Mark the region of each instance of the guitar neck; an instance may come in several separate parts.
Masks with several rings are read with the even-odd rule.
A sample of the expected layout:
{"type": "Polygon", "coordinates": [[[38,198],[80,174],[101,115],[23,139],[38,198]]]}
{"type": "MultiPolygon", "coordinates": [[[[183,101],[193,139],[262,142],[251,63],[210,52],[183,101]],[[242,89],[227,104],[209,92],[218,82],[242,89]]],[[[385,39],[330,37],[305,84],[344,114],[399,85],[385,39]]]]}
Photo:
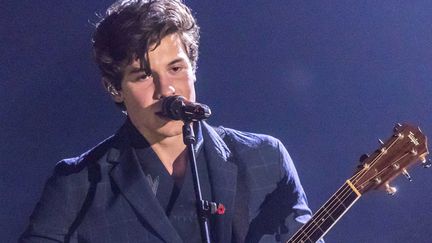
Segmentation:
{"type": "Polygon", "coordinates": [[[287,243],[314,243],[323,237],[330,229],[348,210],[360,197],[362,195],[355,188],[349,180],[345,184],[341,186],[337,192],[314,214],[312,218],[295,233],[287,243]]]}
{"type": "Polygon", "coordinates": [[[386,191],[392,195],[397,190],[389,185],[390,181],[400,174],[404,174],[406,177],[410,178],[406,169],[416,162],[420,160],[426,168],[430,166],[427,162],[426,157],[429,153],[427,146],[427,137],[421,132],[420,128],[407,124],[397,124],[394,128],[394,133],[385,143],[380,140],[381,144],[379,149],[375,150],[372,154],[363,156],[360,159],[361,163],[356,173],[343,185],[339,189],[312,217],[312,218],[295,233],[287,243],[314,243],[323,237],[331,228],[365,192],[375,189],[381,189],[385,187],[386,191]]]}

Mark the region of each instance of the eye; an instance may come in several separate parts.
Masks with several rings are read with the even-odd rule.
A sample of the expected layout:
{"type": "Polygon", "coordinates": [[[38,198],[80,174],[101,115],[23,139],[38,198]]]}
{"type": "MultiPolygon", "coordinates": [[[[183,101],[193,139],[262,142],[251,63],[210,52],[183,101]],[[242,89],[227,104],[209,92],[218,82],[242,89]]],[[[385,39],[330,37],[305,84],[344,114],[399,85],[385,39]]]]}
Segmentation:
{"type": "Polygon", "coordinates": [[[171,66],[171,70],[173,73],[177,73],[179,72],[184,68],[182,66],[173,66],[172,68],[171,66]]]}
{"type": "Polygon", "coordinates": [[[144,73],[142,74],[137,77],[137,81],[141,80],[142,81],[150,79],[152,76],[153,75],[149,74],[144,73]]]}

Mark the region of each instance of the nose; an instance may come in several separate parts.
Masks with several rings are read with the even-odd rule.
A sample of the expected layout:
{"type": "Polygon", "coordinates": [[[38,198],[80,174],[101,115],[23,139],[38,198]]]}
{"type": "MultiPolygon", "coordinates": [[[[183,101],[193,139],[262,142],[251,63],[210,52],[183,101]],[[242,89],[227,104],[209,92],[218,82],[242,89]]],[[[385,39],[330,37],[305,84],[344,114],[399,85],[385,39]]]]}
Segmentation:
{"type": "Polygon", "coordinates": [[[168,86],[164,86],[162,89],[161,93],[162,97],[165,97],[175,95],[175,91],[176,91],[173,85],[166,85],[168,86]]]}
{"type": "Polygon", "coordinates": [[[155,95],[155,99],[161,99],[161,98],[170,96],[175,95],[176,91],[175,87],[174,87],[173,83],[170,79],[165,77],[157,76],[157,78],[153,77],[156,80],[154,80],[156,87],[154,97],[155,95]]]}

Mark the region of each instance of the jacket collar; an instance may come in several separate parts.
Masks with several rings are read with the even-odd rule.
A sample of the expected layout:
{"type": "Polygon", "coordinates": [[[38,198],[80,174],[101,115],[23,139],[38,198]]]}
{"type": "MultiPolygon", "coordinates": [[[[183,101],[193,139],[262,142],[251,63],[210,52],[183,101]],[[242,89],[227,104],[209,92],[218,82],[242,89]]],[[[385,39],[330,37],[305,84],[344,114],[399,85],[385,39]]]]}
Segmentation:
{"type": "MultiPolygon", "coordinates": [[[[150,226],[161,239],[167,242],[181,242],[182,240],[170,222],[163,209],[155,197],[149,184],[139,164],[137,157],[132,148],[128,133],[129,125],[127,120],[125,124],[117,133],[115,147],[108,151],[107,160],[114,165],[110,175],[112,179],[138,215],[145,223],[150,226]]],[[[225,143],[212,127],[203,122],[200,131],[202,134],[202,141],[198,140],[197,149],[204,149],[207,161],[213,197],[215,202],[224,204],[226,210],[224,215],[215,215],[215,221],[214,233],[216,242],[231,242],[231,236],[232,220],[234,213],[234,199],[236,190],[237,176],[237,166],[231,161],[231,152],[225,143]]]]}
{"type": "Polygon", "coordinates": [[[113,168],[110,173],[112,179],[138,216],[144,225],[148,225],[164,242],[181,242],[182,240],[170,222],[163,209],[155,197],[149,184],[142,170],[135,152],[132,148],[132,144],[138,141],[131,140],[131,129],[136,129],[131,125],[130,120],[126,122],[116,135],[118,137],[117,142],[117,148],[112,148],[108,153],[107,157],[109,162],[113,164],[113,168]]]}
{"type": "Polygon", "coordinates": [[[236,194],[237,178],[237,167],[233,162],[232,153],[226,144],[215,130],[207,124],[203,122],[202,125],[202,129],[204,144],[204,148],[208,162],[208,167],[213,196],[216,203],[222,203],[225,208],[225,214],[221,215],[215,215],[215,230],[216,242],[231,242],[232,221],[235,209],[234,206],[234,199],[236,194]]]}

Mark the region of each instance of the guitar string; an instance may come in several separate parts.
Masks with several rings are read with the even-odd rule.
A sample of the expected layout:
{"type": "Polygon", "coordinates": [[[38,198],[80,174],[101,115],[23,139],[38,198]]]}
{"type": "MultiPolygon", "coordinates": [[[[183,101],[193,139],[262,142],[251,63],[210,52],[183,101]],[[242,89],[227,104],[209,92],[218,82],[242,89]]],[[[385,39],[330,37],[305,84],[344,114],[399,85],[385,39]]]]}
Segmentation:
{"type": "MultiPolygon", "coordinates": [[[[360,180],[357,178],[359,178],[365,175],[376,163],[378,161],[392,148],[397,141],[398,141],[399,137],[396,137],[385,150],[383,150],[372,160],[371,165],[366,168],[364,168],[358,172],[353,176],[350,179],[354,185],[358,188],[356,184],[360,180]]],[[[350,187],[346,187],[342,192],[340,196],[335,194],[335,199],[339,199],[341,197],[342,201],[338,200],[343,203],[353,192],[350,189],[350,187]]],[[[330,211],[330,214],[329,216],[335,212],[338,208],[338,203],[336,202],[335,201],[336,205],[331,205],[334,201],[330,203],[331,207],[327,210],[323,209],[323,213],[326,213],[326,211],[328,215],[330,211]]],[[[321,220],[317,222],[321,222],[317,226],[319,227],[323,224],[321,220]]],[[[322,215],[317,218],[323,217],[322,215]]],[[[315,222],[311,222],[315,224],[317,223],[315,222]]],[[[345,205],[341,204],[345,207],[346,209],[345,205]]],[[[368,182],[367,180],[365,183],[368,182]]]]}
{"type": "MultiPolygon", "coordinates": [[[[388,152],[399,139],[403,139],[403,137],[397,136],[392,142],[389,147],[384,150],[381,151],[375,158],[372,162],[371,165],[373,165],[384,155],[388,152]]],[[[358,182],[357,178],[362,176],[366,173],[367,173],[369,169],[372,166],[368,166],[368,168],[363,168],[366,170],[362,170],[355,174],[352,178],[353,183],[354,185],[357,181],[358,182]]],[[[313,226],[315,220],[313,220],[310,225],[308,225],[305,229],[300,231],[305,231],[308,227],[309,226],[313,226]]],[[[303,234],[305,234],[306,233],[300,232],[297,237],[290,240],[295,240],[303,234]]],[[[407,152],[404,156],[396,160],[395,162],[397,162],[409,154],[407,152]]],[[[379,175],[375,175],[375,177],[380,175],[384,170],[377,174],[379,175]]],[[[363,185],[369,181],[365,181],[362,185],[363,185]]],[[[317,226],[319,227],[323,224],[321,223],[317,226]]],[[[325,212],[324,207],[322,207],[323,211],[324,212],[325,212]]],[[[308,236],[306,235],[306,238],[310,240],[308,236]]],[[[322,217],[322,215],[317,217],[317,218],[322,217]]],[[[344,190],[343,193],[347,193],[344,190]]],[[[330,214],[329,216],[334,220],[331,216],[330,214]]],[[[315,233],[316,229],[315,231],[312,233],[315,233]]],[[[388,168],[389,166],[385,167],[388,168]]],[[[334,211],[330,212],[333,213],[334,211]]],[[[346,188],[349,189],[349,187],[346,188]]],[[[338,199],[338,197],[335,198],[338,199]]],[[[330,202],[330,201],[331,200],[327,201],[330,202]]],[[[348,193],[350,192],[349,190],[348,193]]]]}
{"type": "MultiPolygon", "coordinates": [[[[322,216],[321,212],[317,215],[317,219],[320,219],[318,224],[315,222],[318,220],[312,220],[309,226],[307,226],[299,236],[301,236],[301,234],[306,234],[306,238],[310,239],[307,236],[307,234],[311,234],[307,231],[313,230],[313,226],[315,225],[319,227],[321,226],[323,221],[321,221],[322,216]],[[312,229],[309,228],[312,227],[312,229]]],[[[386,150],[380,152],[374,159],[371,163],[371,165],[373,165],[384,155],[385,155],[388,150],[392,148],[399,138],[398,136],[390,145],[386,150]]],[[[370,166],[358,172],[352,177],[351,177],[354,184],[357,182],[357,178],[363,176],[368,171],[371,166],[370,166]]],[[[338,205],[331,205],[332,204],[331,200],[329,200],[330,204],[329,202],[330,210],[324,210],[325,206],[321,208],[324,214],[330,212],[331,214],[334,213],[337,208],[338,205]]],[[[349,190],[351,188],[347,187],[348,192],[344,189],[341,194],[342,198],[342,200],[346,200],[345,199],[350,195],[348,194],[353,192],[349,190]]],[[[335,199],[340,199],[335,195],[338,193],[334,193],[335,199]]],[[[316,228],[313,232],[314,233],[316,232],[316,228]]],[[[330,214],[329,216],[334,220],[331,216],[330,214]]]]}
{"type": "Polygon", "coordinates": [[[305,236],[307,240],[311,240],[310,239],[307,235],[311,235],[316,232],[317,229],[313,229],[318,227],[319,229],[322,224],[323,223],[322,218],[326,218],[326,214],[330,216],[332,214],[336,211],[338,204],[339,203],[332,203],[337,200],[336,199],[342,202],[348,198],[349,197],[349,193],[353,193],[352,192],[349,187],[345,184],[340,187],[340,188],[318,211],[318,214],[313,217],[317,219],[313,219],[305,225],[305,229],[302,229],[298,235],[291,239],[292,241],[296,241],[299,239],[297,238],[304,239],[305,236]],[[324,209],[326,204],[328,204],[328,210],[324,209]],[[342,188],[345,186],[347,188],[342,188]],[[340,193],[340,195],[336,194],[340,193]]]}
{"type": "Polygon", "coordinates": [[[361,177],[368,172],[369,172],[369,169],[373,167],[378,160],[388,152],[396,143],[400,138],[398,135],[390,144],[390,145],[379,153],[374,159],[371,163],[371,164],[364,168],[362,168],[367,170],[360,170],[358,174],[357,173],[349,179],[352,179],[353,184],[357,183],[359,181],[356,181],[358,177],[361,177]]]}
{"type": "MultiPolygon", "coordinates": [[[[383,150],[372,160],[371,164],[364,168],[362,168],[367,170],[360,170],[358,174],[357,173],[353,176],[351,177],[352,181],[352,182],[355,186],[359,181],[359,178],[365,175],[375,164],[377,162],[386,154],[387,154],[390,149],[397,143],[400,138],[401,137],[396,137],[390,144],[388,147],[383,150]]],[[[360,185],[358,186],[363,186],[364,184],[364,183],[360,185]]],[[[365,182],[370,182],[366,180],[365,182]]],[[[373,176],[376,177],[376,176],[377,175],[373,176]]]]}
{"type": "Polygon", "coordinates": [[[322,224],[322,218],[329,217],[335,220],[331,215],[336,209],[333,207],[338,205],[333,204],[333,201],[339,200],[341,203],[347,198],[340,198],[339,196],[336,196],[336,194],[341,193],[341,196],[343,197],[347,194],[344,195],[345,192],[347,188],[342,188],[347,186],[347,184],[343,184],[333,196],[325,203],[323,207],[322,207],[318,210],[318,214],[317,214],[313,216],[317,218],[315,219],[311,219],[311,221],[307,222],[305,229],[301,229],[301,231],[299,231],[298,235],[292,236],[295,237],[291,239],[291,241],[298,240],[299,237],[303,239],[306,237],[306,239],[310,240],[309,236],[307,235],[311,235],[310,231],[313,230],[312,232],[315,233],[316,229],[313,228],[317,227],[321,228],[320,227],[322,224]],[[323,209],[327,207],[325,206],[330,207],[328,211],[323,209]]]}
{"type": "MultiPolygon", "coordinates": [[[[387,169],[391,166],[393,165],[388,165],[390,166],[385,167],[385,169],[384,169],[376,175],[375,176],[375,177],[379,176],[386,171],[384,170],[387,169]]],[[[398,159],[393,162],[395,163],[404,158],[408,155],[410,154],[408,153],[407,153],[398,159]]],[[[366,182],[362,182],[364,183],[359,186],[362,186],[368,182],[369,181],[364,181],[366,182]]]]}
{"type": "MultiPolygon", "coordinates": [[[[310,240],[310,239],[307,235],[311,234],[307,231],[314,230],[313,233],[317,232],[315,231],[313,226],[316,225],[319,229],[323,222],[322,220],[323,214],[327,213],[328,215],[327,217],[331,217],[334,221],[334,218],[330,216],[337,209],[338,203],[334,204],[332,203],[336,199],[342,203],[346,199],[350,196],[349,193],[352,193],[349,186],[341,191],[342,201],[338,199],[340,197],[335,195],[339,192],[337,192],[331,197],[335,197],[333,200],[331,199],[328,200],[325,205],[328,203],[330,207],[330,210],[324,210],[325,207],[323,206],[319,211],[322,209],[322,213],[320,212],[315,218],[320,219],[318,224],[315,222],[318,220],[312,220],[300,234],[291,240],[297,240],[303,234],[305,234],[306,238],[310,240]]],[[[374,159],[371,163],[371,166],[364,168],[358,172],[353,176],[351,178],[354,185],[357,181],[358,183],[357,179],[367,173],[370,168],[384,155],[385,155],[388,150],[398,141],[399,137],[398,136],[390,145],[386,150],[380,152],[374,159]]],[[[344,184],[338,191],[343,188],[344,184]]],[[[345,207],[346,209],[345,205],[341,204],[345,207]]],[[[324,219],[326,216],[324,214],[324,219]]]]}
{"type": "Polygon", "coordinates": [[[331,217],[331,213],[332,215],[336,210],[335,206],[338,207],[337,203],[333,205],[333,201],[339,200],[339,201],[343,202],[347,197],[345,197],[350,191],[345,190],[350,188],[345,184],[340,187],[340,188],[337,193],[336,193],[331,197],[336,197],[328,200],[325,205],[318,210],[318,214],[317,214],[313,216],[317,218],[315,219],[311,219],[311,221],[307,222],[305,226],[306,226],[305,229],[301,229],[298,234],[293,236],[293,238],[288,242],[297,242],[297,240],[302,239],[306,239],[310,240],[309,236],[307,235],[311,235],[316,232],[317,229],[313,229],[318,227],[322,230],[320,227],[323,223],[322,218],[331,217]],[[328,204],[329,209],[328,210],[324,210],[326,204],[328,204]],[[340,190],[341,196],[336,196],[340,190]],[[344,186],[348,188],[343,188],[344,186]],[[328,216],[325,215],[327,214],[328,216]]]}

